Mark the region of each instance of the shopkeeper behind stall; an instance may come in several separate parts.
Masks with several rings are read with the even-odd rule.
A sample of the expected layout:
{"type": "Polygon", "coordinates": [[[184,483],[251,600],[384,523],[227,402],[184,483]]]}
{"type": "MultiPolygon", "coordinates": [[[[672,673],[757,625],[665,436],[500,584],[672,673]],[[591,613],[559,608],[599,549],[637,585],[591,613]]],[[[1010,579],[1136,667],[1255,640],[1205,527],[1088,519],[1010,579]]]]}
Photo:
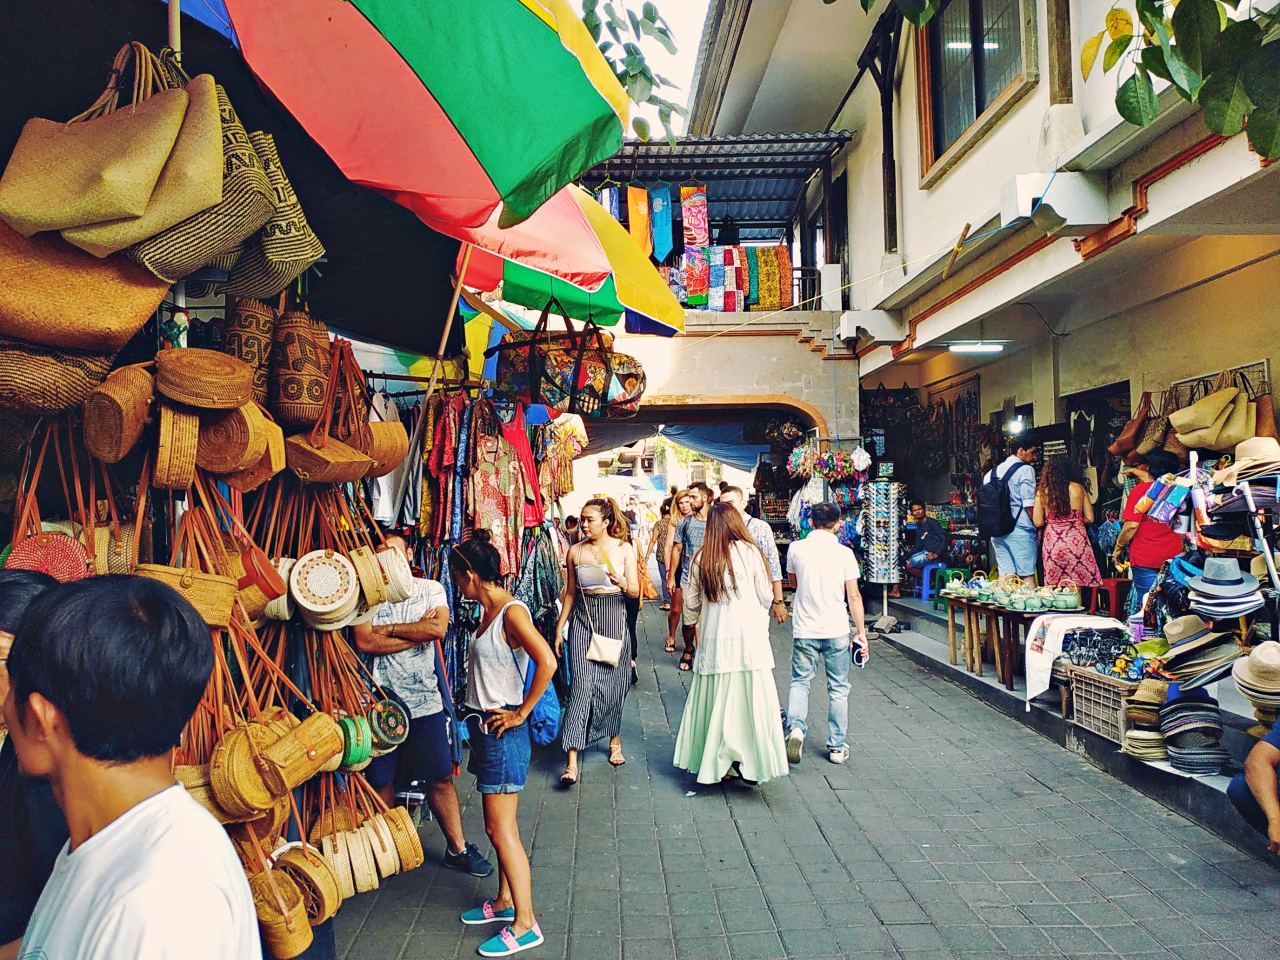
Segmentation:
{"type": "Polygon", "coordinates": [[[915,528],[915,550],[907,559],[906,564],[907,570],[914,576],[918,577],[926,564],[943,558],[946,551],[946,534],[940,523],[935,519],[927,516],[926,507],[923,501],[917,500],[911,503],[910,512],[915,528]]]}
{"type": "Polygon", "coordinates": [[[1167,524],[1147,517],[1137,509],[1138,503],[1147,493],[1156,478],[1178,470],[1179,462],[1176,456],[1160,449],[1144,456],[1137,456],[1135,465],[1129,467],[1140,480],[1126,499],[1122,516],[1123,526],[1118,536],[1112,558],[1118,565],[1127,546],[1133,584],[1130,600],[1130,611],[1135,610],[1154,583],[1161,566],[1181,553],[1183,544],[1182,537],[1167,524]]]}

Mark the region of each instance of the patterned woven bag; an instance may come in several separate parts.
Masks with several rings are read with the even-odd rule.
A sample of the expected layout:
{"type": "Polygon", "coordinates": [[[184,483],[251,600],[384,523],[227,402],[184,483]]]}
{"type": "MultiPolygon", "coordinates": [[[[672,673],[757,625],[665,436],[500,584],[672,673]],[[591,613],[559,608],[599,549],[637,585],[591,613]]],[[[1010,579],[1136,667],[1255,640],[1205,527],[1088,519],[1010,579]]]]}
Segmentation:
{"type": "Polygon", "coordinates": [[[35,414],[56,414],[81,405],[105,377],[114,359],[114,353],[99,353],[51,348],[14,339],[0,337],[0,408],[35,414]]]}
{"type": "Polygon", "coordinates": [[[284,171],[273,138],[265,132],[253,132],[248,135],[263,164],[274,191],[275,208],[271,217],[251,240],[231,271],[224,290],[229,294],[251,297],[275,297],[324,254],[324,248],[308,223],[293,188],[284,171]]]}
{"type": "Polygon", "coordinates": [[[147,422],[154,393],[153,378],[143,365],[130,365],[112,372],[99,387],[94,390],[84,404],[84,439],[86,447],[93,456],[105,463],[117,463],[127,455],[138,442],[147,422]]]}
{"type": "Polygon", "coordinates": [[[253,382],[253,397],[256,402],[266,405],[268,398],[270,365],[273,337],[276,321],[276,311],[264,301],[253,299],[241,299],[233,303],[225,321],[222,348],[224,352],[242,361],[254,371],[253,382]]]}
{"type": "Polygon", "coordinates": [[[282,314],[275,325],[272,358],[273,369],[271,407],[276,420],[284,426],[309,427],[316,423],[324,411],[327,366],[323,365],[311,317],[304,311],[290,311],[282,314]]]}

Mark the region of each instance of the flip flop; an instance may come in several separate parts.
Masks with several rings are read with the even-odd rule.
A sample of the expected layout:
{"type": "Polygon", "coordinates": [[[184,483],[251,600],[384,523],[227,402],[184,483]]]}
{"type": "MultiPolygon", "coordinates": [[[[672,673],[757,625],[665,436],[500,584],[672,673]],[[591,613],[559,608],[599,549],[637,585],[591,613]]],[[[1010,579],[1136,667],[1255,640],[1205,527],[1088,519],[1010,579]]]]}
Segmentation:
{"type": "Polygon", "coordinates": [[[692,664],[694,657],[693,653],[689,651],[685,651],[681,656],[678,666],[678,669],[683,672],[690,672],[692,669],[692,664]]]}
{"type": "Polygon", "coordinates": [[[660,604],[659,609],[663,611],[670,611],[671,608],[669,603],[660,604]]]}
{"type": "Polygon", "coordinates": [[[676,645],[672,642],[664,646],[664,653],[672,653],[676,652],[676,645]]]}

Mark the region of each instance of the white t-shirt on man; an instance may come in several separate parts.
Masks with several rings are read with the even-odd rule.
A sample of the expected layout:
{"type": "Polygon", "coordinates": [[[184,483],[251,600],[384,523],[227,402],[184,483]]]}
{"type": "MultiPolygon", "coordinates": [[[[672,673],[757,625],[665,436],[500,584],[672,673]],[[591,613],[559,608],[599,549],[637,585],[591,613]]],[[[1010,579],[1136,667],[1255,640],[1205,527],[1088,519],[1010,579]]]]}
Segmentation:
{"type": "Polygon", "coordinates": [[[20,960],[262,960],[255,909],[244,871],[222,826],[177,784],[139,803],[71,852],[65,846],[38,901],[22,941],[20,960]]]}
{"type": "Polygon", "coordinates": [[[850,613],[847,605],[845,587],[847,581],[859,579],[860,570],[853,551],[839,542],[835,534],[827,530],[815,529],[802,540],[795,541],[788,547],[787,560],[788,571],[797,578],[792,610],[793,636],[806,639],[832,639],[850,634],[850,613]]]}

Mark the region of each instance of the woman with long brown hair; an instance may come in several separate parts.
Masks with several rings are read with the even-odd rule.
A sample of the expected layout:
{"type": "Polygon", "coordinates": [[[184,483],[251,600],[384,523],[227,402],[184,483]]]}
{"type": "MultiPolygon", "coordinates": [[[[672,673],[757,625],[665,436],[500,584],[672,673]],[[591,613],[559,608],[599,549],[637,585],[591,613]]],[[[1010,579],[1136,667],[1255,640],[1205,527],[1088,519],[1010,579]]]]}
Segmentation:
{"type": "Polygon", "coordinates": [[[1042,556],[1046,585],[1055,586],[1068,580],[1079,587],[1093,587],[1101,585],[1101,575],[1086,526],[1094,521],[1093,506],[1083,485],[1070,479],[1067,458],[1055,455],[1047,460],[1043,469],[1033,508],[1033,523],[1043,529],[1042,556]]]}
{"type": "Polygon", "coordinates": [[[774,598],[768,566],[735,506],[720,502],[710,508],[704,542],[694,558],[684,593],[684,623],[700,623],[700,637],[693,665],[693,677],[676,742],[674,764],[695,774],[699,783],[716,783],[731,775],[759,784],[787,774],[788,768],[777,693],[773,677],[774,659],[769,640],[769,610],[774,598]]]}
{"type": "Polygon", "coordinates": [[[588,745],[609,736],[610,764],[616,767],[625,763],[620,736],[624,700],[630,687],[630,645],[625,598],[638,596],[639,586],[635,547],[624,540],[625,522],[611,499],[598,498],[587,501],[580,512],[584,540],[570,549],[566,562],[566,582],[554,645],[558,655],[564,647],[569,677],[569,695],[562,721],[562,743],[567,755],[561,783],[569,787],[579,779],[578,753],[588,745]],[[617,655],[610,664],[602,655],[617,655]]]}

